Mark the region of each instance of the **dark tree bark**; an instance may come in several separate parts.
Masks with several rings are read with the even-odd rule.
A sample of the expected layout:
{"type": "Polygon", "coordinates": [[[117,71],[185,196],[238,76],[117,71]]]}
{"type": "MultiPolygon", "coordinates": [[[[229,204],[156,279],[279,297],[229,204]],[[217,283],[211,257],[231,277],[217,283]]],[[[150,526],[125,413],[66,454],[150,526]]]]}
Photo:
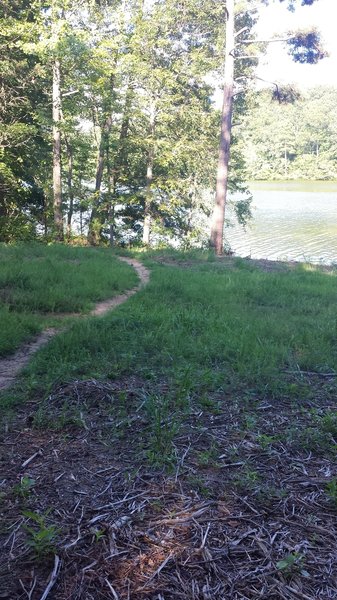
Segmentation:
{"type": "Polygon", "coordinates": [[[226,0],[226,7],[227,16],[226,21],[226,38],[225,61],[225,70],[221,124],[218,165],[217,170],[216,195],[212,219],[212,224],[210,240],[211,246],[215,248],[215,253],[219,256],[223,254],[223,236],[227,195],[230,151],[233,105],[234,81],[234,58],[235,36],[234,9],[234,0],[226,0]]]}
{"type": "Polygon", "coordinates": [[[101,133],[101,137],[98,151],[96,167],[95,186],[93,207],[92,210],[89,223],[88,239],[90,244],[94,245],[98,245],[101,240],[102,230],[105,218],[103,208],[101,205],[101,190],[105,163],[106,151],[113,122],[113,116],[111,113],[105,121],[101,133]]]}
{"type": "Polygon", "coordinates": [[[113,161],[110,160],[109,146],[107,149],[107,164],[108,186],[109,201],[108,206],[108,212],[107,216],[109,223],[109,238],[110,246],[114,246],[115,230],[115,211],[116,191],[116,187],[121,175],[121,173],[123,166],[125,146],[129,130],[130,116],[130,107],[132,96],[132,88],[129,87],[126,93],[123,115],[119,137],[117,150],[113,161]]]}
{"type": "MultiPolygon", "coordinates": [[[[91,245],[98,245],[101,241],[104,222],[106,218],[106,211],[102,205],[101,192],[106,156],[106,151],[109,143],[109,139],[114,119],[113,106],[110,107],[110,112],[107,116],[101,129],[101,137],[98,150],[95,181],[95,188],[91,215],[89,221],[88,240],[91,245]]],[[[113,100],[114,93],[115,79],[113,73],[110,78],[110,83],[111,105],[113,100]]],[[[115,64],[117,61],[117,55],[115,58],[115,64]]]]}
{"type": "Polygon", "coordinates": [[[109,243],[111,247],[114,245],[114,237],[115,225],[114,221],[115,213],[114,203],[116,182],[115,177],[115,170],[111,164],[110,155],[110,148],[108,145],[107,150],[107,157],[106,161],[107,165],[108,185],[108,198],[107,215],[109,226],[109,243]]]}

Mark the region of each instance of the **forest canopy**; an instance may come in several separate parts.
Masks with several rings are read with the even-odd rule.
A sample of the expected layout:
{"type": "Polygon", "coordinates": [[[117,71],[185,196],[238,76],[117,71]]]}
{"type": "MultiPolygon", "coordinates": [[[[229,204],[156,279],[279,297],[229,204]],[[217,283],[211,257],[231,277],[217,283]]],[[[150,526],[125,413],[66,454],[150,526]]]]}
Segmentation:
{"type": "Polygon", "coordinates": [[[295,102],[287,103],[279,102],[272,99],[269,91],[251,94],[249,102],[249,109],[241,121],[238,139],[244,158],[248,178],[253,180],[258,179],[267,180],[280,179],[337,180],[337,88],[323,87],[312,88],[301,93],[295,102]]]}
{"type": "MultiPolygon", "coordinates": [[[[221,113],[214,100],[216,89],[222,87],[226,62],[226,26],[230,3],[213,0],[152,1],[84,0],[76,4],[70,0],[34,0],[4,0],[0,7],[0,80],[0,241],[8,242],[20,239],[86,240],[93,245],[108,241],[112,244],[162,242],[171,240],[185,247],[208,244],[208,223],[215,197],[221,113]]],[[[257,175],[268,178],[285,177],[334,178],[335,116],[333,112],[334,90],[313,91],[311,96],[292,105],[272,104],[268,93],[252,94],[255,67],[265,47],[255,42],[254,26],[258,18],[257,3],[231,1],[235,10],[235,85],[233,91],[233,130],[227,190],[241,190],[245,199],[234,205],[236,217],[243,224],[249,217],[250,196],[245,182],[257,175]],[[279,140],[268,149],[268,140],[279,140]],[[294,134],[292,126],[302,129],[294,134]]],[[[316,56],[311,55],[310,33],[289,34],[288,52],[314,63],[324,57],[317,31],[312,31],[316,56]]],[[[291,9],[296,1],[285,3],[291,9]]],[[[311,5],[314,0],[298,3],[311,5]]]]}

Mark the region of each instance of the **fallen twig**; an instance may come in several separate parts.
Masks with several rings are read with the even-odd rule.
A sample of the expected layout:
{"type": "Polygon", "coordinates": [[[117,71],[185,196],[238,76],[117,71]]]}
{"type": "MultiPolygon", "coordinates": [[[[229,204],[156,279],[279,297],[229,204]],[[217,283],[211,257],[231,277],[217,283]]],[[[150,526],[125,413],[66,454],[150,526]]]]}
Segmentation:
{"type": "Polygon", "coordinates": [[[56,555],[55,554],[54,563],[54,567],[52,573],[51,573],[49,582],[43,594],[40,599],[41,600],[45,600],[49,594],[57,579],[59,572],[61,563],[60,558],[56,555]]]}
{"type": "Polygon", "coordinates": [[[24,468],[38,456],[41,456],[42,454],[42,450],[40,449],[32,455],[26,460],[22,463],[21,467],[24,468]]]}

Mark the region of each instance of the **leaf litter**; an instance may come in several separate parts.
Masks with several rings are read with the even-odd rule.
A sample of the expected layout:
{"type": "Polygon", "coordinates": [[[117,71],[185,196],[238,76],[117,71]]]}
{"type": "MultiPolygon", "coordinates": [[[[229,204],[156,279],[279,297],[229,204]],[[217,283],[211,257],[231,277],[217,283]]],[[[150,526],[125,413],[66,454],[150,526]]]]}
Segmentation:
{"type": "MultiPolygon", "coordinates": [[[[293,600],[333,599],[337,597],[337,500],[327,493],[327,487],[337,476],[333,431],[322,430],[330,445],[311,444],[319,428],[318,419],[336,411],[333,381],[308,376],[308,382],[316,392],[295,404],[292,400],[257,399],[248,406],[244,398],[214,393],[216,411],[193,405],[188,412],[170,411],[163,416],[162,429],[175,428],[170,452],[148,452],[156,441],[146,404],[154,385],[137,377],[128,377],[115,382],[90,380],[73,382],[54,390],[44,405],[25,407],[3,435],[2,476],[2,513],[0,579],[0,598],[64,599],[217,600],[293,600]],[[29,514],[42,516],[45,529],[58,532],[38,560],[34,554],[27,527],[37,528],[29,514]],[[22,492],[23,482],[32,482],[28,490],[22,492]]],[[[160,382],[156,391],[158,397],[168,394],[170,382],[160,382]]]]}

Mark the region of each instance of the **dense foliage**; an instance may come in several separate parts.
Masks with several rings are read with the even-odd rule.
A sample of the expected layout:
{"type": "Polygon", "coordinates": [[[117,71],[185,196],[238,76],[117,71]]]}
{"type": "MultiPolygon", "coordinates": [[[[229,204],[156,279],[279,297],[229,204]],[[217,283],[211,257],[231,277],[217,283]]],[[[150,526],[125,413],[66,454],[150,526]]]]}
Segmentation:
{"type": "Polygon", "coordinates": [[[252,179],[289,179],[332,180],[337,179],[337,117],[335,108],[337,101],[337,92],[336,88],[317,87],[302,93],[295,102],[281,102],[271,98],[270,93],[265,91],[251,96],[250,103],[250,108],[243,119],[240,126],[240,143],[245,159],[248,176],[252,179]]]}
{"type": "MultiPolygon", "coordinates": [[[[208,234],[206,225],[214,199],[220,116],[214,101],[214,92],[222,81],[224,72],[227,3],[214,0],[150,1],[130,0],[82,1],[76,4],[71,0],[3,1],[0,7],[0,43],[2,58],[0,62],[0,241],[39,238],[60,240],[80,236],[94,245],[109,239],[110,243],[143,242],[173,240],[183,246],[207,243],[208,234]]],[[[239,41],[235,61],[234,123],[238,122],[247,109],[246,96],[262,48],[254,42],[253,26],[257,18],[257,7],[246,1],[235,2],[235,26],[239,41]]],[[[231,161],[228,185],[229,190],[243,189],[246,178],[241,131],[231,139],[231,161]]],[[[293,46],[287,49],[295,56],[310,54],[312,44],[304,34],[291,37],[293,46]]],[[[246,201],[237,205],[236,213],[241,223],[249,217],[249,194],[246,201]]],[[[307,33],[314,36],[314,46],[322,58],[317,32],[307,33]]]]}
{"type": "MultiPolygon", "coordinates": [[[[212,89],[205,76],[222,64],[224,7],[210,0],[206,4],[197,0],[189,0],[177,6],[173,1],[144,4],[135,0],[94,4],[85,1],[79,5],[63,0],[55,0],[50,4],[38,1],[30,5],[24,0],[18,0],[15,5],[2,3],[0,16],[2,25],[1,44],[4,57],[1,63],[2,94],[0,175],[1,195],[0,229],[2,240],[25,239],[38,235],[53,236],[55,231],[55,211],[59,210],[69,233],[88,234],[92,243],[110,235],[111,242],[140,237],[145,207],[152,221],[151,227],[158,236],[163,232],[187,239],[191,236],[193,213],[203,203],[204,189],[213,187],[214,167],[217,150],[217,114],[212,103],[212,89]],[[62,181],[55,180],[55,164],[62,174],[62,181]],[[61,206],[54,201],[58,183],[61,206]],[[56,135],[61,141],[59,158],[57,144],[56,135]],[[54,88],[58,77],[59,89],[54,88]]],[[[193,226],[193,235],[198,236],[198,228],[193,226]]]]}

